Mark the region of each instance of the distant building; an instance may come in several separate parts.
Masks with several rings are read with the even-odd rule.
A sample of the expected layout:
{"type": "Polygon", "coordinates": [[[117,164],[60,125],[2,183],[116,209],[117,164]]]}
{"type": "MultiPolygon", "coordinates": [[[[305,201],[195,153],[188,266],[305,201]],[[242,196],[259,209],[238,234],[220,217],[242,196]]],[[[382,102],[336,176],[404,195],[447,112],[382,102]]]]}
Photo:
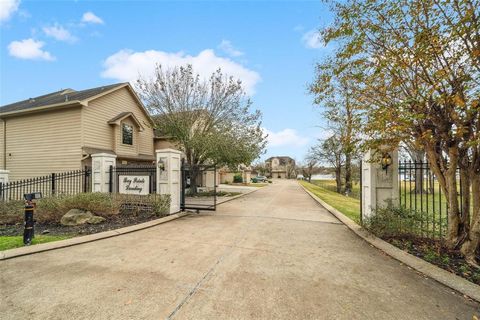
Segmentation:
{"type": "Polygon", "coordinates": [[[285,179],[296,178],[295,165],[295,160],[290,157],[286,156],[279,156],[275,157],[268,158],[265,162],[266,167],[268,173],[271,178],[285,179]]]}

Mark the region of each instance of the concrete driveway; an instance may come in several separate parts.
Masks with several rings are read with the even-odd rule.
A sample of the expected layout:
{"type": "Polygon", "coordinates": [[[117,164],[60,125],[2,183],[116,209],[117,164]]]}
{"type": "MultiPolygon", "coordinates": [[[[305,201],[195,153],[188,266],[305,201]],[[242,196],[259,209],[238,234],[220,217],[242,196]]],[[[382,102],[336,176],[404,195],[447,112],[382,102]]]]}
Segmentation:
{"type": "Polygon", "coordinates": [[[479,309],[479,305],[469,301],[432,280],[428,279],[378,251],[357,237],[315,202],[293,181],[276,181],[274,184],[239,199],[222,204],[215,214],[193,215],[145,230],[113,238],[0,262],[0,319],[277,319],[470,319],[479,309]]]}

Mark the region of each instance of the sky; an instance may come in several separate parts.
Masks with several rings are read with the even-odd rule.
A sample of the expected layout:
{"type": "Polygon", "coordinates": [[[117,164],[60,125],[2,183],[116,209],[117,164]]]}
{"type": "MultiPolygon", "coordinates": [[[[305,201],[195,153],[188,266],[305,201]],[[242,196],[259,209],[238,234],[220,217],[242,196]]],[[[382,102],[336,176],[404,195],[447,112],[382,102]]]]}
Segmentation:
{"type": "Polygon", "coordinates": [[[332,51],[319,41],[316,31],[331,24],[332,16],[327,7],[319,1],[194,1],[34,1],[0,0],[0,106],[66,88],[78,90],[119,82],[133,81],[140,75],[148,76],[156,63],[168,66],[191,64],[202,75],[207,75],[219,67],[226,73],[242,80],[246,91],[253,101],[253,108],[261,110],[263,114],[262,128],[269,134],[267,151],[262,160],[272,156],[290,156],[299,161],[303,159],[309,147],[328,135],[320,109],[312,104],[313,98],[306,87],[314,78],[314,65],[332,51]]]}

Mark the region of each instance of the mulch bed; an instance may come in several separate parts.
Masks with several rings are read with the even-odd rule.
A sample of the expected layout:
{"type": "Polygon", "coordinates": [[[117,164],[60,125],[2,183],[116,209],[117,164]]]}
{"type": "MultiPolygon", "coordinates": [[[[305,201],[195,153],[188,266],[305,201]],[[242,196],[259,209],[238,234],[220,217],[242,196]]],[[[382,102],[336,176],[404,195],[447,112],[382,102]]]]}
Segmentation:
{"type": "MultiPolygon", "coordinates": [[[[450,250],[440,241],[431,239],[407,237],[384,237],[383,240],[387,241],[393,245],[418,257],[466,279],[480,286],[480,269],[474,267],[466,263],[462,256],[458,250],[450,250]]],[[[479,256],[477,260],[480,261],[480,257],[479,256]]]]}
{"type": "MultiPolygon", "coordinates": [[[[160,218],[162,216],[153,215],[148,212],[141,212],[137,214],[127,213],[121,213],[117,215],[109,216],[106,221],[95,225],[88,224],[76,226],[64,226],[58,223],[54,224],[47,224],[35,223],[35,234],[63,235],[74,236],[86,235],[106,231],[112,230],[137,224],[160,218]]],[[[16,236],[23,235],[23,231],[24,227],[23,224],[18,224],[14,225],[0,225],[0,236],[16,236]]]]}

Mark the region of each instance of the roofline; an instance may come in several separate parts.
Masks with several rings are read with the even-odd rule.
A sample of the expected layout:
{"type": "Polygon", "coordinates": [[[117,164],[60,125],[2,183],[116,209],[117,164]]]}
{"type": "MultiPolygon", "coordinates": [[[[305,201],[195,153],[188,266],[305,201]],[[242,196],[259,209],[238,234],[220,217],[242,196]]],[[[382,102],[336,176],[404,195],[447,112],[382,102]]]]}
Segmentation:
{"type": "Polygon", "coordinates": [[[134,98],[140,106],[153,128],[154,128],[155,124],[142,102],[129,82],[125,82],[125,83],[119,85],[111,89],[94,96],[91,97],[82,101],[87,103],[87,104],[91,101],[95,99],[97,99],[105,95],[120,89],[123,88],[127,87],[134,97],[134,98]]]}
{"type": "Polygon", "coordinates": [[[84,106],[86,105],[79,100],[73,100],[71,101],[48,105],[35,108],[18,110],[14,111],[0,113],[0,118],[3,118],[20,114],[28,113],[32,113],[44,111],[48,111],[51,109],[60,108],[58,107],[73,105],[77,104],[80,106],[84,106]]]}
{"type": "Polygon", "coordinates": [[[143,131],[144,129],[144,128],[133,112],[127,112],[126,114],[119,118],[114,121],[108,121],[107,123],[110,125],[120,125],[122,121],[126,119],[127,118],[132,118],[137,126],[142,130],[139,131],[143,131]]]}
{"type": "Polygon", "coordinates": [[[87,99],[81,100],[74,100],[66,102],[55,104],[38,107],[29,109],[25,109],[8,112],[0,113],[0,119],[12,115],[18,115],[26,113],[30,113],[39,112],[55,108],[72,104],[78,104],[82,106],[87,106],[90,101],[97,99],[105,95],[120,89],[127,87],[132,94],[134,98],[141,108],[150,123],[152,129],[155,128],[155,124],[153,120],[133,88],[128,82],[126,82],[114,87],[109,90],[100,93],[87,99]]]}

